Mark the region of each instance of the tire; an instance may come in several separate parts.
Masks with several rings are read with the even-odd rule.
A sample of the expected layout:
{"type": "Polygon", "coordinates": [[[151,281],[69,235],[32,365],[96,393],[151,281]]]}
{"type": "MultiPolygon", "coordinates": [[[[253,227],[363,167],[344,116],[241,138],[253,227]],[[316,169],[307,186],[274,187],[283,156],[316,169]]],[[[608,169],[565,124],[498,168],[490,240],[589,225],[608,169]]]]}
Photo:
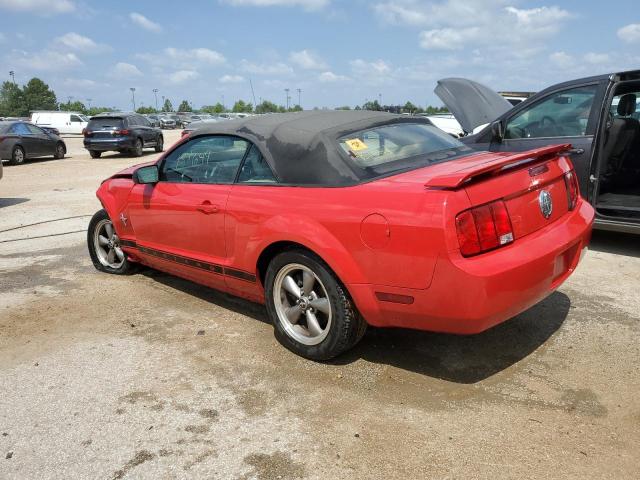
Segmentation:
{"type": "Polygon", "coordinates": [[[26,158],[26,154],[22,146],[15,146],[12,151],[12,153],[11,158],[9,163],[12,165],[19,165],[24,163],[26,158]]]}
{"type": "Polygon", "coordinates": [[[102,153],[103,152],[92,150],[89,151],[91,158],[100,158],[102,153]]]}
{"type": "Polygon", "coordinates": [[[330,360],[356,345],[365,333],[367,324],[357,311],[346,290],[334,273],[319,257],[308,251],[295,249],[286,251],[277,255],[270,263],[267,269],[265,281],[265,296],[267,312],[274,326],[275,336],[281,344],[291,351],[303,357],[317,361],[330,360]],[[302,280],[306,274],[308,279],[311,274],[315,277],[308,282],[313,286],[306,288],[302,280]],[[309,320],[309,310],[316,322],[315,333],[309,320]],[[300,296],[293,295],[289,292],[297,284],[300,296]],[[288,312],[293,312],[294,322],[288,321],[288,312]],[[296,283],[292,285],[284,279],[291,277],[296,283]],[[305,288],[311,292],[305,295],[305,288]],[[284,285],[290,285],[289,290],[284,285]]]}
{"type": "Polygon", "coordinates": [[[56,149],[54,154],[54,158],[57,159],[63,159],[66,153],[66,149],[64,144],[62,142],[58,142],[56,145],[56,149]]]}
{"type": "Polygon", "coordinates": [[[161,134],[156,141],[155,152],[159,153],[163,151],[163,137],[161,134]]]}
{"type": "Polygon", "coordinates": [[[134,157],[138,157],[142,156],[143,152],[143,143],[141,139],[137,138],[135,142],[134,147],[131,151],[131,155],[134,157]]]}
{"type": "Polygon", "coordinates": [[[90,257],[95,268],[102,272],[120,275],[124,275],[132,273],[135,269],[135,265],[129,261],[126,254],[119,247],[119,242],[111,221],[106,211],[103,209],[95,213],[90,222],[87,234],[87,241],[90,257]],[[101,246],[99,238],[101,237],[105,238],[110,242],[108,246],[101,246]],[[109,224],[113,235],[109,235],[109,228],[109,224]],[[113,250],[113,256],[109,253],[113,250]]]}

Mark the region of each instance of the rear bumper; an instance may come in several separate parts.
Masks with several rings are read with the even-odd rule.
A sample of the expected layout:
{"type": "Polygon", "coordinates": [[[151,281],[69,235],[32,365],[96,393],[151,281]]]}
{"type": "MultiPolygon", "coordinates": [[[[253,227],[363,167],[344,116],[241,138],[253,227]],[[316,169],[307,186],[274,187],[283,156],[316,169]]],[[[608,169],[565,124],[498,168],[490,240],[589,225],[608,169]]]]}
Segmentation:
{"type": "Polygon", "coordinates": [[[457,251],[438,257],[431,287],[421,290],[362,284],[352,284],[347,287],[359,310],[370,325],[385,327],[400,327],[459,334],[471,334],[478,333],[509,319],[541,301],[558,288],[575,269],[590,240],[594,214],[592,207],[582,199],[577,209],[550,225],[516,241],[512,245],[476,257],[464,258],[457,251]],[[376,291],[403,296],[404,304],[377,300],[376,291]]]}
{"type": "Polygon", "coordinates": [[[100,139],[84,138],[84,147],[89,150],[104,152],[105,151],[115,151],[127,149],[132,149],[134,146],[134,138],[125,137],[121,138],[114,138],[100,139]]]}

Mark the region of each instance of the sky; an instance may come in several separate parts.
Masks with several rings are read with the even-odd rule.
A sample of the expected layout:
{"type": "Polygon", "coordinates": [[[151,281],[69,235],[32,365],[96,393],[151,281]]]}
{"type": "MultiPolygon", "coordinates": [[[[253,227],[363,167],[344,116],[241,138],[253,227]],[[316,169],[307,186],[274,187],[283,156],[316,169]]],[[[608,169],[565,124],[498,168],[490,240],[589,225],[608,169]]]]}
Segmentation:
{"type": "Polygon", "coordinates": [[[438,79],[453,76],[475,79],[497,90],[536,91],[561,81],[640,67],[640,11],[637,0],[352,0],[194,0],[165,2],[157,0],[0,0],[0,79],[9,80],[9,71],[14,71],[17,84],[36,76],[48,83],[63,102],[70,96],[87,104],[131,109],[131,87],[135,87],[136,105],[155,106],[154,88],[160,105],[163,95],[176,105],[185,98],[196,108],[222,101],[228,108],[237,98],[250,102],[266,99],[286,105],[286,88],[290,89],[291,105],[301,102],[302,108],[350,106],[381,98],[383,104],[403,104],[408,100],[421,106],[442,104],[433,93],[438,79]]]}

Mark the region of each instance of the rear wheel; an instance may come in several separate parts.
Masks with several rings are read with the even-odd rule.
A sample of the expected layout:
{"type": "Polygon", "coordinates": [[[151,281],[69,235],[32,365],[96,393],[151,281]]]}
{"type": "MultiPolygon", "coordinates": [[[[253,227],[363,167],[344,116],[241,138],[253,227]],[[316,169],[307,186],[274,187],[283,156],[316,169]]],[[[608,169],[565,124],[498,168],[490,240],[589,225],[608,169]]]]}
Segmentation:
{"type": "Polygon", "coordinates": [[[15,146],[13,149],[11,158],[10,163],[12,165],[19,165],[24,163],[26,157],[24,149],[20,146],[15,146]]]}
{"type": "Polygon", "coordinates": [[[58,143],[55,150],[54,157],[56,159],[63,159],[66,153],[66,149],[63,143],[62,142],[58,142],[58,143]]]}
{"type": "Polygon", "coordinates": [[[89,151],[91,158],[100,158],[102,152],[93,150],[91,150],[89,151]]]}
{"type": "Polygon", "coordinates": [[[106,211],[102,209],[93,216],[90,222],[87,235],[88,248],[92,262],[96,269],[103,272],[115,274],[126,274],[131,273],[133,269],[133,265],[128,261],[127,256],[120,247],[120,242],[112,222],[106,211]]]}
{"type": "Polygon", "coordinates": [[[161,136],[159,136],[156,142],[155,151],[155,152],[159,152],[158,153],[163,151],[163,137],[161,136]]]}
{"type": "Polygon", "coordinates": [[[335,275],[321,259],[310,252],[302,250],[290,250],[277,255],[270,263],[266,272],[265,291],[267,311],[274,326],[277,339],[287,348],[297,354],[313,360],[327,360],[340,354],[352,347],[360,340],[366,329],[366,324],[355,308],[345,289],[335,275]]]}
{"type": "Polygon", "coordinates": [[[142,156],[143,152],[143,145],[142,141],[139,137],[135,142],[134,147],[131,152],[134,157],[138,157],[142,156]]]}

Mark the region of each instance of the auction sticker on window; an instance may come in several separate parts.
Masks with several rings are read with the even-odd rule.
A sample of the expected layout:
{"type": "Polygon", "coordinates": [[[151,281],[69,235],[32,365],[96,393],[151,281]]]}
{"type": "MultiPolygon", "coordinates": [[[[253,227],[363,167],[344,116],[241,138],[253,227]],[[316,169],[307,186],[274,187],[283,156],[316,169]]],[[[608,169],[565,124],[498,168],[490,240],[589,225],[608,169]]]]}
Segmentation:
{"type": "Polygon", "coordinates": [[[359,139],[355,138],[356,139],[352,139],[344,140],[344,142],[349,148],[352,152],[360,151],[368,149],[368,147],[364,142],[359,139]]]}

